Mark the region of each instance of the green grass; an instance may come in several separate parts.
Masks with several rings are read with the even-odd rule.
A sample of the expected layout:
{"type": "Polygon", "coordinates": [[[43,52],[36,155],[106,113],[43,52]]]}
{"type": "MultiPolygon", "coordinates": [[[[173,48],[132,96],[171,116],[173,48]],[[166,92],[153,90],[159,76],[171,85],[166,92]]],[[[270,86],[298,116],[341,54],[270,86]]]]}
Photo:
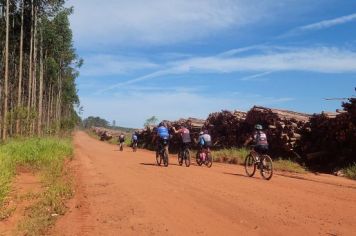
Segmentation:
{"type": "Polygon", "coordinates": [[[356,163],[352,165],[351,165],[348,167],[344,169],[343,168],[343,172],[345,173],[345,176],[351,179],[352,179],[356,180],[356,163]]]}
{"type": "Polygon", "coordinates": [[[297,163],[290,160],[280,159],[273,161],[273,168],[276,170],[291,172],[296,173],[305,173],[307,172],[305,168],[297,163]]]}
{"type": "MultiPolygon", "coordinates": [[[[212,153],[214,161],[215,162],[227,163],[232,164],[240,164],[240,165],[244,164],[245,159],[247,155],[248,155],[250,151],[248,149],[242,148],[241,149],[237,148],[232,148],[230,149],[224,149],[213,151],[212,153]]],[[[273,165],[275,170],[285,171],[289,172],[298,173],[305,173],[307,172],[304,167],[295,162],[288,160],[283,159],[273,160],[273,165]]],[[[356,166],[355,169],[356,171],[356,166]]]]}
{"type": "Polygon", "coordinates": [[[43,233],[54,221],[52,214],[63,214],[65,210],[64,201],[72,195],[71,183],[64,167],[65,159],[72,156],[73,152],[72,144],[70,139],[48,138],[30,138],[24,139],[12,140],[0,146],[0,206],[3,210],[4,203],[8,195],[11,188],[11,183],[18,167],[24,167],[40,173],[41,177],[41,181],[44,190],[38,198],[35,204],[26,210],[24,219],[21,223],[19,228],[26,235],[38,235],[43,233]]]}
{"type": "Polygon", "coordinates": [[[234,164],[243,164],[246,157],[249,153],[249,150],[247,149],[241,148],[243,149],[234,148],[230,148],[232,149],[223,149],[215,151],[212,152],[214,162],[218,162],[234,164]]]}

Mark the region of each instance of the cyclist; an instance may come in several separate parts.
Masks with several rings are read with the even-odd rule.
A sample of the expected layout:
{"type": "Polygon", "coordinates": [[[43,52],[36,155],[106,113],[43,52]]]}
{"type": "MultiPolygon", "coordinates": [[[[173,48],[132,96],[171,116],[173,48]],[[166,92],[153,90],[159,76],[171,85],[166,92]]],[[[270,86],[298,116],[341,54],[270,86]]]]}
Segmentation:
{"type": "Polygon", "coordinates": [[[266,133],[263,130],[263,126],[259,124],[256,124],[255,126],[255,130],[252,136],[247,139],[245,143],[245,147],[246,146],[253,141],[254,145],[254,149],[257,153],[262,154],[263,154],[267,153],[268,149],[268,142],[266,133]]]}
{"type": "Polygon", "coordinates": [[[209,130],[204,130],[204,133],[203,131],[198,134],[200,135],[198,141],[198,142],[200,149],[199,151],[201,156],[202,160],[205,161],[205,152],[202,150],[207,149],[209,149],[210,148],[212,144],[211,137],[208,131],[209,130]]]}
{"type": "Polygon", "coordinates": [[[123,147],[123,143],[125,142],[125,137],[124,133],[122,133],[119,135],[118,142],[119,140],[120,149],[124,148],[123,147]]]}
{"type": "Polygon", "coordinates": [[[182,151],[186,149],[184,148],[189,148],[189,146],[191,142],[191,138],[189,129],[187,128],[183,125],[182,126],[181,124],[180,129],[176,130],[174,126],[173,129],[173,130],[175,134],[180,134],[181,136],[181,149],[182,151]]]}
{"type": "Polygon", "coordinates": [[[131,140],[132,146],[137,145],[138,141],[138,133],[136,130],[132,135],[131,140]]]}
{"type": "Polygon", "coordinates": [[[156,142],[156,157],[157,155],[158,157],[161,146],[161,145],[164,141],[165,140],[169,140],[169,132],[167,126],[164,122],[161,122],[158,126],[156,132],[156,133],[153,138],[153,142],[156,142]]]}

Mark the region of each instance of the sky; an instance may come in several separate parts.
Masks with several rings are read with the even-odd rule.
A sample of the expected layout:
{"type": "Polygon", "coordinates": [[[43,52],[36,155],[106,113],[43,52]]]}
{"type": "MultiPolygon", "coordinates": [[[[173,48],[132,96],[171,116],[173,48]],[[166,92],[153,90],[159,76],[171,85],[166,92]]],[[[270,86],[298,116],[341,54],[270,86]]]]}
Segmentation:
{"type": "Polygon", "coordinates": [[[356,0],[155,0],[69,0],[67,6],[74,6],[74,14],[70,17],[74,38],[74,43],[78,54],[84,61],[77,84],[84,117],[99,116],[111,122],[115,120],[117,125],[138,128],[142,127],[146,119],[153,116],[163,119],[173,120],[190,117],[205,118],[212,112],[223,110],[239,110],[246,111],[255,105],[292,110],[309,113],[318,113],[322,111],[333,111],[341,107],[341,101],[328,101],[323,98],[341,98],[355,95],[356,79],[356,0]]]}

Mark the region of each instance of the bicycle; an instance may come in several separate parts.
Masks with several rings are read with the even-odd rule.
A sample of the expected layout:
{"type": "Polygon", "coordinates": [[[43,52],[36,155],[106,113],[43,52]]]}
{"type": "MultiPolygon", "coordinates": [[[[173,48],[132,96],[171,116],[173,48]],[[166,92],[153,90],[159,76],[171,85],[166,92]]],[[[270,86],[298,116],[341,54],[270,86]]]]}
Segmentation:
{"type": "Polygon", "coordinates": [[[186,167],[189,167],[191,163],[190,158],[190,153],[188,144],[182,144],[184,145],[180,150],[178,153],[178,162],[181,167],[183,164],[183,160],[185,163],[186,167]]]}
{"type": "Polygon", "coordinates": [[[213,158],[209,147],[205,148],[204,148],[198,151],[196,155],[196,162],[199,166],[203,166],[201,165],[204,164],[209,168],[211,168],[213,162],[213,158]],[[201,155],[202,153],[203,157],[202,159],[201,155]]]}
{"type": "Polygon", "coordinates": [[[260,171],[261,176],[266,180],[270,180],[272,178],[273,174],[273,162],[270,156],[266,154],[260,154],[254,150],[252,148],[251,152],[246,156],[244,167],[245,165],[245,170],[246,174],[250,177],[254,176],[256,169],[259,169],[260,171]]]}
{"type": "Polygon", "coordinates": [[[122,151],[123,151],[123,142],[120,142],[119,145],[119,150],[122,151]]]}
{"type": "Polygon", "coordinates": [[[163,165],[166,167],[168,167],[169,163],[168,150],[168,141],[167,139],[163,139],[159,146],[159,150],[156,154],[156,161],[159,167],[162,163],[163,160],[163,165]]]}
{"type": "Polygon", "coordinates": [[[133,152],[136,152],[137,150],[137,142],[133,142],[132,146],[133,150],[133,152]]]}

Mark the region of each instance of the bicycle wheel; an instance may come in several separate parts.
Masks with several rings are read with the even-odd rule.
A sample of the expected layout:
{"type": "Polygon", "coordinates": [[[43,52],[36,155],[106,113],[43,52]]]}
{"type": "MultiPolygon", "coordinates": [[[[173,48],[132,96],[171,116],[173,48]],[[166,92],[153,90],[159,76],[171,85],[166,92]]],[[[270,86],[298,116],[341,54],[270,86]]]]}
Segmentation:
{"type": "Polygon", "coordinates": [[[183,163],[183,157],[184,153],[181,151],[179,151],[178,156],[178,162],[181,167],[183,163]]]}
{"type": "Polygon", "coordinates": [[[205,164],[207,164],[205,165],[209,168],[211,168],[213,161],[211,153],[207,153],[206,159],[207,159],[205,164]]]}
{"type": "Polygon", "coordinates": [[[245,171],[248,176],[251,177],[255,174],[256,168],[256,166],[254,158],[251,154],[250,154],[246,156],[245,163],[245,171]]]}
{"type": "Polygon", "coordinates": [[[123,151],[123,145],[121,143],[120,147],[120,151],[123,151]]]}
{"type": "Polygon", "coordinates": [[[168,149],[169,148],[165,148],[164,152],[163,153],[163,162],[165,167],[167,167],[169,164],[168,149]]]}
{"type": "Polygon", "coordinates": [[[202,160],[200,158],[200,152],[197,152],[196,157],[196,162],[200,167],[203,163],[202,160]]]}
{"type": "Polygon", "coordinates": [[[186,149],[184,153],[184,158],[186,167],[189,167],[191,163],[190,162],[190,153],[188,149],[186,149]]]}
{"type": "Polygon", "coordinates": [[[261,166],[260,171],[261,175],[264,179],[269,180],[272,178],[273,174],[273,163],[271,157],[267,155],[262,155],[262,159],[260,165],[261,166]]]}
{"type": "Polygon", "coordinates": [[[161,153],[156,152],[156,161],[158,166],[160,166],[162,162],[162,160],[161,153]]]}

